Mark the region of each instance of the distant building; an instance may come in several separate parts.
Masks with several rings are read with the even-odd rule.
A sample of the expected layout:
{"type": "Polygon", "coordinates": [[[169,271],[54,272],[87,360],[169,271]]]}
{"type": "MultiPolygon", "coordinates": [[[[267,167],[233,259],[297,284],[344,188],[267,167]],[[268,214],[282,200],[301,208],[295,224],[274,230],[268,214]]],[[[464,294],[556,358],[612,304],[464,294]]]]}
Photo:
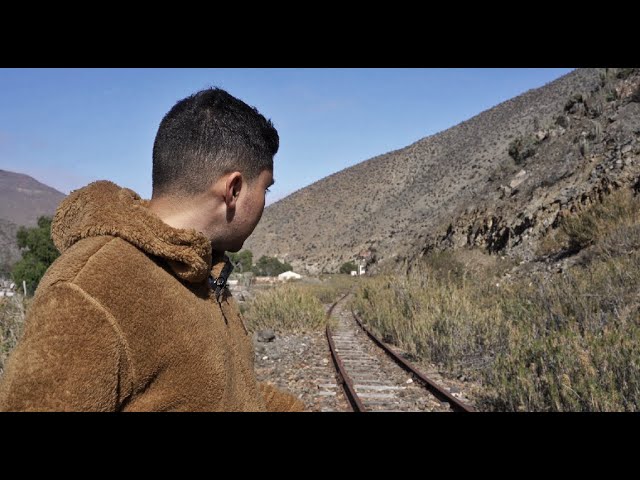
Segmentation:
{"type": "Polygon", "coordinates": [[[358,275],[366,275],[366,269],[368,266],[376,261],[376,249],[371,248],[364,250],[360,251],[356,257],[356,261],[358,269],[356,273],[358,275]]]}
{"type": "Polygon", "coordinates": [[[295,279],[301,279],[302,277],[303,276],[292,271],[288,271],[278,275],[278,280],[283,281],[295,279]]]}

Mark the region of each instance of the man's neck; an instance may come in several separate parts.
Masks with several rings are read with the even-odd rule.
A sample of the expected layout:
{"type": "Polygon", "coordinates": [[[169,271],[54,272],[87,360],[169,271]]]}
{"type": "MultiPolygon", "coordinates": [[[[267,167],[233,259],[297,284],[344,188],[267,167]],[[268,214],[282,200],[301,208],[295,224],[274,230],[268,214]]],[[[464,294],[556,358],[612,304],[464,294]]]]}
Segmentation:
{"type": "Polygon", "coordinates": [[[193,215],[188,208],[184,201],[177,200],[169,197],[162,197],[164,198],[151,199],[148,208],[155,214],[165,223],[170,226],[177,229],[187,229],[194,228],[198,231],[197,222],[193,215]]]}
{"type": "MultiPolygon", "coordinates": [[[[215,210],[215,206],[205,203],[205,199],[195,199],[190,202],[183,200],[170,197],[160,197],[162,198],[151,199],[148,205],[149,210],[161,219],[164,223],[173,228],[186,230],[190,229],[194,229],[203,235],[211,241],[213,245],[218,245],[222,243],[218,238],[217,233],[213,227],[215,223],[212,214],[215,210]]],[[[223,254],[225,250],[223,249],[218,251],[223,254]]]]}

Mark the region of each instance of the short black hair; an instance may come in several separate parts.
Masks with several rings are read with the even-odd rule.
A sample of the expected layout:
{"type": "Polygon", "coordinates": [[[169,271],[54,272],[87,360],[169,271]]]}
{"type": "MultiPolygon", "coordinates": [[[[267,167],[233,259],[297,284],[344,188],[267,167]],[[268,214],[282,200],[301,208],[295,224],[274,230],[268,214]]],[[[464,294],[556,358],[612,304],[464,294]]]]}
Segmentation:
{"type": "Polygon", "coordinates": [[[168,195],[182,197],[191,197],[202,193],[220,176],[233,171],[240,171],[249,182],[254,179],[265,169],[273,170],[273,158],[279,147],[279,136],[272,123],[255,109],[220,88],[215,87],[202,90],[177,102],[161,121],[154,143],[152,177],[153,197],[168,195]]]}

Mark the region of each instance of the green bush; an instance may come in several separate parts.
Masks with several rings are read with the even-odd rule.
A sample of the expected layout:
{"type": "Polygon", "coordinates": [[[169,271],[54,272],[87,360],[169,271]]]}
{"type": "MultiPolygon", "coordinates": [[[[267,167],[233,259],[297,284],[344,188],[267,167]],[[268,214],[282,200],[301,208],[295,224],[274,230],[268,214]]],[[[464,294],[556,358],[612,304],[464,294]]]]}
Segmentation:
{"type": "Polygon", "coordinates": [[[37,219],[38,226],[31,228],[20,227],[16,235],[18,246],[25,251],[22,252],[22,259],[15,264],[12,273],[12,280],[20,287],[25,280],[28,293],[34,293],[41,279],[48,268],[60,254],[53,242],[51,238],[51,223],[52,219],[49,217],[42,216],[37,219]]]}
{"type": "Polygon", "coordinates": [[[582,94],[578,93],[579,94],[574,94],[566,103],[564,109],[566,111],[570,111],[574,106],[575,105],[579,103],[584,103],[584,98],[582,94]]]}
{"type": "Polygon", "coordinates": [[[508,153],[514,160],[518,164],[522,164],[528,158],[534,155],[536,151],[537,147],[537,142],[535,138],[531,137],[525,137],[523,138],[519,138],[511,142],[509,146],[508,153]]]}
{"type": "Polygon", "coordinates": [[[258,276],[276,276],[287,271],[292,270],[292,266],[287,263],[280,262],[277,258],[265,256],[262,256],[253,268],[253,272],[258,276]]]}
{"type": "Polygon", "coordinates": [[[253,253],[249,250],[243,250],[239,252],[229,252],[228,254],[229,258],[234,265],[235,272],[242,273],[251,272],[253,265],[253,253]]]}
{"type": "Polygon", "coordinates": [[[351,271],[357,271],[358,267],[351,261],[343,264],[342,265],[339,270],[339,273],[344,274],[350,274],[351,271]]]}

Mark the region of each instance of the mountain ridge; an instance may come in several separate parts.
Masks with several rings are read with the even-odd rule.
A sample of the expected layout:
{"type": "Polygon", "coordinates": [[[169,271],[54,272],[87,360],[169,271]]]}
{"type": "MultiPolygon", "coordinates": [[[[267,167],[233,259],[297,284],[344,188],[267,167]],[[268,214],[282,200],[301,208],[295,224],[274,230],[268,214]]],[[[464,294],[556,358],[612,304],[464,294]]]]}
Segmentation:
{"type": "MultiPolygon", "coordinates": [[[[623,105],[627,97],[611,101],[605,99],[628,79],[635,85],[638,73],[633,69],[592,69],[575,70],[539,88],[530,90],[486,110],[450,128],[419,140],[405,147],[381,154],[332,174],[266,207],[260,224],[244,245],[258,258],[262,255],[275,256],[308,273],[336,272],[342,263],[352,259],[362,250],[375,249],[380,262],[406,262],[441,243],[449,228],[469,208],[490,203],[497,207],[503,204],[511,204],[524,209],[526,202],[516,194],[505,197],[504,188],[524,169],[525,186],[544,181],[554,185],[553,170],[571,167],[570,177],[586,166],[576,131],[591,122],[599,123],[602,131],[609,129],[609,122],[602,123],[602,117],[588,117],[583,101],[577,102],[577,111],[569,112],[565,108],[574,96],[584,97],[601,111],[623,105]],[[528,158],[516,160],[510,152],[518,142],[528,141],[535,134],[545,135],[538,152],[528,158]],[[573,121],[573,125],[557,126],[556,121],[562,117],[561,122],[573,121]],[[578,156],[565,162],[565,155],[570,151],[578,156]],[[629,78],[616,78],[622,70],[629,78]],[[542,150],[548,157],[539,157],[542,150]]],[[[458,239],[452,243],[460,247],[461,243],[458,239]]]]}
{"type": "Polygon", "coordinates": [[[0,221],[0,274],[7,276],[12,265],[21,258],[20,250],[17,245],[16,234],[20,226],[31,227],[37,226],[37,219],[41,216],[48,216],[53,217],[58,204],[67,195],[25,174],[0,169],[0,221]]]}

